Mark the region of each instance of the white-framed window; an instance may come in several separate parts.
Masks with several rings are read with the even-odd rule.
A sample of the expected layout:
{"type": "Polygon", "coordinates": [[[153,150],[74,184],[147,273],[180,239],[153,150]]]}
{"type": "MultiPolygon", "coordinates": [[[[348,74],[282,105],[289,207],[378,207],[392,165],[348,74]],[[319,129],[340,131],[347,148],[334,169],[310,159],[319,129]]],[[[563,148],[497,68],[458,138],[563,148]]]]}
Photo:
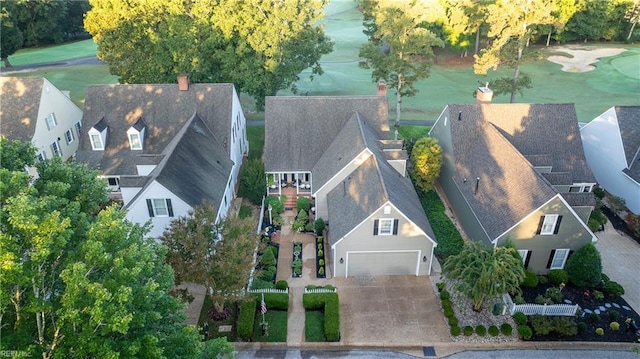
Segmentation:
{"type": "Polygon", "coordinates": [[[42,152],[37,153],[36,158],[38,162],[42,162],[46,160],[46,153],[44,151],[40,151],[42,152]]]}
{"type": "Polygon", "coordinates": [[[569,249],[557,249],[551,252],[550,259],[549,269],[563,269],[564,267],[570,251],[569,249]]]}
{"type": "Polygon", "coordinates": [[[555,231],[557,222],[558,222],[559,215],[555,214],[550,214],[552,215],[547,215],[543,216],[542,227],[541,225],[540,234],[543,235],[553,235],[555,231]]]}
{"type": "Polygon", "coordinates": [[[82,125],[81,121],[79,121],[75,123],[75,126],[78,137],[82,136],[81,135],[82,125]]]}
{"type": "Polygon", "coordinates": [[[49,113],[45,118],[48,129],[52,129],[52,128],[56,127],[57,123],[55,117],[55,116],[53,113],[49,113]]]}
{"type": "Polygon", "coordinates": [[[74,140],[74,136],[72,130],[73,129],[69,129],[65,132],[65,136],[66,142],[67,144],[71,144],[74,140]]]}
{"type": "Polygon", "coordinates": [[[521,259],[522,259],[523,265],[526,265],[527,258],[529,251],[527,250],[518,250],[518,254],[520,255],[521,259]]]}
{"type": "Polygon", "coordinates": [[[57,141],[54,141],[51,145],[51,149],[54,156],[57,156],[62,157],[62,154],[59,146],[57,141]]]}
{"type": "Polygon", "coordinates": [[[593,185],[591,184],[573,184],[573,185],[569,187],[569,192],[582,193],[587,193],[592,191],[593,187],[593,185]]]}
{"type": "Polygon", "coordinates": [[[146,200],[150,217],[173,217],[173,211],[171,201],[170,199],[148,199],[146,200]]]}
{"type": "Polygon", "coordinates": [[[104,148],[101,136],[98,134],[90,134],[91,143],[93,151],[94,150],[103,150],[104,148]]]}
{"type": "Polygon", "coordinates": [[[398,221],[397,219],[389,218],[378,219],[374,220],[374,235],[397,235],[397,231],[398,221]]]}
{"type": "Polygon", "coordinates": [[[117,177],[108,177],[107,180],[109,186],[112,187],[118,187],[119,185],[119,178],[117,177]]]}
{"type": "Polygon", "coordinates": [[[131,150],[142,150],[142,144],[140,140],[140,135],[137,133],[129,133],[129,138],[130,146],[131,150]]]}

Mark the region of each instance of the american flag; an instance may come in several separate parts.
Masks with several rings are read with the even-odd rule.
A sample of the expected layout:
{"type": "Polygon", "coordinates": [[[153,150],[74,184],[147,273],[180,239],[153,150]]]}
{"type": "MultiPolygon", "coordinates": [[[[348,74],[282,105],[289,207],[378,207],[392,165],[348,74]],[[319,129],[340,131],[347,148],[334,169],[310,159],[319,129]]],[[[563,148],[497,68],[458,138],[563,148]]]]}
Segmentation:
{"type": "Polygon", "coordinates": [[[267,310],[266,304],[264,300],[264,293],[262,293],[261,306],[261,314],[266,314],[267,310]]]}

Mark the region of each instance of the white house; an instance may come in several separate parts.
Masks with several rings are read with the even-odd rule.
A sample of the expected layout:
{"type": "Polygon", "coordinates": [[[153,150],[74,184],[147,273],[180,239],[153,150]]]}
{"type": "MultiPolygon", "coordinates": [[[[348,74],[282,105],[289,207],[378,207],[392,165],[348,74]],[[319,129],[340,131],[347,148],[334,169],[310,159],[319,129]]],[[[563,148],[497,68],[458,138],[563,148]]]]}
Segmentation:
{"type": "Polygon", "coordinates": [[[78,148],[82,118],[83,114],[81,109],[73,103],[69,97],[69,93],[61,91],[45,78],[38,78],[0,77],[0,116],[2,120],[0,124],[0,133],[8,139],[13,140],[30,141],[37,149],[37,159],[42,160],[56,156],[60,157],[65,161],[74,156],[78,148]]]}
{"type": "Polygon", "coordinates": [[[206,201],[214,206],[218,220],[225,217],[233,201],[240,168],[249,147],[246,136],[246,122],[236,90],[232,84],[189,84],[187,76],[180,75],[179,84],[90,86],[87,91],[83,121],[83,135],[77,159],[100,171],[102,176],[107,179],[112,198],[122,201],[129,220],[143,224],[150,220],[153,226],[149,235],[158,238],[172,219],[185,215],[194,207],[206,201]]]}
{"type": "Polygon", "coordinates": [[[609,109],[583,127],[580,131],[587,161],[599,184],[610,193],[625,199],[627,207],[635,214],[640,214],[640,106],[617,106],[609,109]]]}

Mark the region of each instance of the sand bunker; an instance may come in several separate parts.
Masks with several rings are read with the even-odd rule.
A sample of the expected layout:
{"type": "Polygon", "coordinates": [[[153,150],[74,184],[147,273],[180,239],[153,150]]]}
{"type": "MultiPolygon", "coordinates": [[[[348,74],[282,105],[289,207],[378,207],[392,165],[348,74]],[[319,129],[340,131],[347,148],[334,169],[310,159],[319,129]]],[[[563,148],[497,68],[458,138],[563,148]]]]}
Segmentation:
{"type": "Polygon", "coordinates": [[[549,56],[547,60],[562,65],[562,71],[569,72],[586,72],[594,70],[596,67],[591,64],[599,61],[599,58],[615,56],[627,50],[623,48],[598,48],[590,49],[579,46],[564,46],[555,48],[551,51],[565,53],[573,57],[558,55],[549,56]]]}

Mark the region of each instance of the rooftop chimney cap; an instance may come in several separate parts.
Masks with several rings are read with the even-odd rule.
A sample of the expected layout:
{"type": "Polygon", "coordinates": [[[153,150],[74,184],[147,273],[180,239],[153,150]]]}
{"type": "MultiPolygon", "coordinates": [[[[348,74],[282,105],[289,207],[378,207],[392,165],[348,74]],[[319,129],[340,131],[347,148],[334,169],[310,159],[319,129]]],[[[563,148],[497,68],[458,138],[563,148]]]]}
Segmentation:
{"type": "Polygon", "coordinates": [[[387,94],[387,84],[385,80],[384,79],[380,79],[377,83],[377,95],[380,96],[386,96],[387,94]]]}
{"type": "Polygon", "coordinates": [[[477,103],[489,103],[492,101],[493,91],[488,87],[488,83],[486,83],[485,86],[479,86],[477,89],[476,95],[476,99],[477,103]]]}
{"type": "Polygon", "coordinates": [[[186,73],[182,73],[178,75],[177,79],[178,83],[178,87],[180,91],[188,91],[189,87],[189,75],[186,73]]]}

